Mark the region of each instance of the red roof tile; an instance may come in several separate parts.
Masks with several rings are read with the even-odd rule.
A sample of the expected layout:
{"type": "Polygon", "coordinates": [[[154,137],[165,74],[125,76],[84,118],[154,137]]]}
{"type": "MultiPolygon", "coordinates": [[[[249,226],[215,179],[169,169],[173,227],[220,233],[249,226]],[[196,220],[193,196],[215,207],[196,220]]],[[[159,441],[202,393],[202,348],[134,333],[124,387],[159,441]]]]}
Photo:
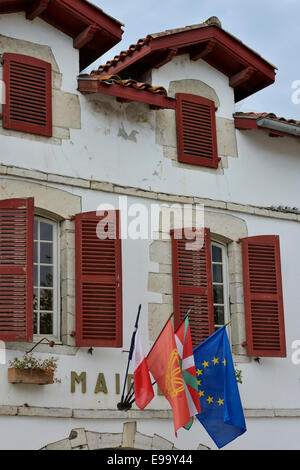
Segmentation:
{"type": "Polygon", "coordinates": [[[100,80],[99,81],[108,85],[116,84],[125,87],[130,87],[139,90],[147,91],[155,94],[159,94],[167,96],[167,92],[165,88],[161,86],[152,86],[151,84],[144,82],[139,82],[135,80],[131,79],[123,79],[117,75],[98,75],[94,74],[89,76],[92,78],[100,80]]]}

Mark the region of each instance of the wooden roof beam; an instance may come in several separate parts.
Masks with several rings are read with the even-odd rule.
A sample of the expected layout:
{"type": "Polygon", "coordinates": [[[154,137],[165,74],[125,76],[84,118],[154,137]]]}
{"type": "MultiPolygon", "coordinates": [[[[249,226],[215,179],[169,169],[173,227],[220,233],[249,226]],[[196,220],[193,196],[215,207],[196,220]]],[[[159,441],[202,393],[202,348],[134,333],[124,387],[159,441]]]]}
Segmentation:
{"type": "Polygon", "coordinates": [[[161,67],[171,61],[176,54],[177,54],[177,48],[172,48],[168,49],[166,54],[164,58],[153,67],[156,69],[157,69],[161,67]]]}
{"type": "Polygon", "coordinates": [[[251,67],[248,67],[246,68],[234,75],[230,77],[230,81],[229,82],[231,87],[235,88],[235,87],[239,86],[243,83],[247,81],[255,72],[255,69],[251,67]]]}
{"type": "Polygon", "coordinates": [[[93,24],[88,26],[73,40],[73,47],[76,49],[80,49],[92,41],[96,33],[99,29],[100,28],[96,25],[93,24]]]}
{"type": "Polygon", "coordinates": [[[26,11],[26,19],[31,20],[31,21],[35,19],[37,17],[43,12],[47,9],[50,2],[50,0],[40,0],[33,2],[26,11]]]}
{"type": "Polygon", "coordinates": [[[199,48],[198,48],[194,51],[190,53],[190,58],[192,61],[196,61],[205,57],[212,52],[216,44],[216,41],[213,39],[209,41],[208,42],[203,50],[203,45],[199,48]]]}

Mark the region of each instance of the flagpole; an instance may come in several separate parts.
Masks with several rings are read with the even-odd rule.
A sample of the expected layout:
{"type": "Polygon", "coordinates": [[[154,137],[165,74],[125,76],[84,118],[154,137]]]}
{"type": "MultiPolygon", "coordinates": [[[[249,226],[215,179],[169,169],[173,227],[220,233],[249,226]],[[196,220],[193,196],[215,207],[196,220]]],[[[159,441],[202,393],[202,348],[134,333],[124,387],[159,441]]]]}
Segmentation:
{"type": "Polygon", "coordinates": [[[176,332],[185,321],[185,320],[188,316],[191,311],[191,309],[189,309],[183,319],[180,323],[176,329],[175,334],[176,332]]]}
{"type": "Polygon", "coordinates": [[[124,397],[126,384],[128,375],[129,365],[133,355],[134,346],[135,338],[138,327],[139,318],[141,310],[141,303],[139,306],[135,324],[134,329],[131,340],[131,342],[128,359],[125,377],[124,380],[123,389],[121,399],[117,406],[120,410],[124,409],[125,402],[124,401],[124,397]]]}

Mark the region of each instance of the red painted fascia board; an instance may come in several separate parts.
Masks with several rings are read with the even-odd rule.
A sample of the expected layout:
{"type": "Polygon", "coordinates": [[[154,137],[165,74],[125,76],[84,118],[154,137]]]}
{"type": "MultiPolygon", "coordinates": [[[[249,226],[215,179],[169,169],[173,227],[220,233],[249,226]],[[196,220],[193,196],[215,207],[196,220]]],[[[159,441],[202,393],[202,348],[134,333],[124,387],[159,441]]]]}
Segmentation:
{"type": "Polygon", "coordinates": [[[148,55],[151,51],[149,44],[143,46],[138,50],[134,51],[133,53],[126,57],[122,60],[121,59],[114,65],[110,66],[108,70],[103,73],[106,74],[118,74],[119,72],[142,59],[144,57],[148,55]]]}
{"type": "Polygon", "coordinates": [[[97,80],[89,79],[88,80],[78,78],[78,90],[84,94],[101,93],[117,97],[124,100],[140,102],[154,106],[160,108],[175,109],[176,104],[176,100],[172,98],[167,97],[163,95],[157,94],[142,90],[137,90],[133,88],[127,87],[123,87],[122,85],[112,84],[105,84],[97,80]]]}
{"type": "Polygon", "coordinates": [[[235,128],[241,130],[254,129],[258,129],[257,120],[254,118],[235,118],[234,120],[235,124],[235,128]]]}

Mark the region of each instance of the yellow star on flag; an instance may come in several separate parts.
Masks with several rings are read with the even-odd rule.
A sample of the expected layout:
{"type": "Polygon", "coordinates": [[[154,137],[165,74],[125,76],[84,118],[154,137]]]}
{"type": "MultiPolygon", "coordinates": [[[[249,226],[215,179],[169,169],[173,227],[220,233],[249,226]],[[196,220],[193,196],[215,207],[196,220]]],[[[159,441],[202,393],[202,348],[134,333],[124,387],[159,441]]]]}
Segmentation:
{"type": "Polygon", "coordinates": [[[204,391],[200,390],[199,391],[199,396],[201,397],[205,395],[204,391]]]}
{"type": "Polygon", "coordinates": [[[201,383],[201,380],[197,380],[197,383],[200,387],[201,383]]]}
{"type": "Polygon", "coordinates": [[[224,405],[224,399],[218,398],[220,399],[216,402],[220,405],[218,406],[224,405]]]}
{"type": "Polygon", "coordinates": [[[226,365],[226,360],[225,357],[223,361],[222,361],[225,367],[226,365]]]}
{"type": "Polygon", "coordinates": [[[213,357],[215,358],[211,361],[215,364],[213,365],[219,364],[219,362],[218,358],[213,357]]]}
{"type": "Polygon", "coordinates": [[[213,403],[213,397],[210,397],[210,395],[206,401],[209,403],[213,403]]]}
{"type": "Polygon", "coordinates": [[[197,368],[197,372],[196,372],[198,376],[201,375],[202,375],[202,370],[198,369],[197,368]]]}
{"type": "Polygon", "coordinates": [[[209,367],[209,363],[206,361],[204,361],[202,365],[205,367],[203,368],[209,367]]]}

